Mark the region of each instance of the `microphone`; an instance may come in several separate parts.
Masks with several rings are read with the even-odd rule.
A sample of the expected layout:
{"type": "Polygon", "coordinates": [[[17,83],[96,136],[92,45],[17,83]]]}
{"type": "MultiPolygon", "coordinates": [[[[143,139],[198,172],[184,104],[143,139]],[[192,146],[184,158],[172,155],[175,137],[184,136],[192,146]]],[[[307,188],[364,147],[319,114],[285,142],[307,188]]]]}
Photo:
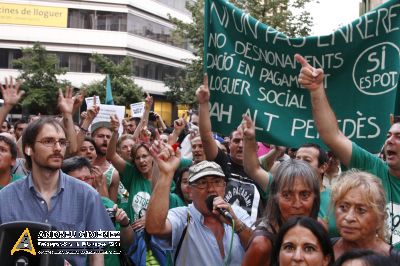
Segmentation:
{"type": "MultiPolygon", "coordinates": [[[[230,222],[232,222],[233,219],[230,213],[226,210],[222,208],[218,208],[217,206],[216,210],[230,222]]],[[[209,195],[206,199],[205,201],[208,209],[209,209],[211,213],[213,210],[213,200],[218,196],[214,195],[209,195]]]]}

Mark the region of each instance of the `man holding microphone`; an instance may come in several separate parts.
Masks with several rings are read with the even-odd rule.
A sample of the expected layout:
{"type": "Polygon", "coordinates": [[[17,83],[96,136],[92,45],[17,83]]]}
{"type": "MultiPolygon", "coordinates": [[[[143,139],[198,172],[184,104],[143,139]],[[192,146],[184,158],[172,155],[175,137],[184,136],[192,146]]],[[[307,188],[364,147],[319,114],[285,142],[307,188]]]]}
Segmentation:
{"type": "Polygon", "coordinates": [[[239,207],[231,205],[223,200],[226,184],[226,178],[220,166],[214,162],[204,161],[190,167],[189,172],[189,186],[193,202],[186,207],[175,208],[168,211],[170,187],[174,173],[179,164],[180,151],[160,143],[155,143],[152,147],[152,153],[158,164],[160,172],[160,176],[154,188],[146,215],[146,230],[156,237],[161,246],[167,250],[172,250],[174,264],[179,265],[222,265],[227,263],[231,265],[240,265],[244,254],[244,250],[253,231],[248,227],[251,223],[249,215],[239,207]]]}

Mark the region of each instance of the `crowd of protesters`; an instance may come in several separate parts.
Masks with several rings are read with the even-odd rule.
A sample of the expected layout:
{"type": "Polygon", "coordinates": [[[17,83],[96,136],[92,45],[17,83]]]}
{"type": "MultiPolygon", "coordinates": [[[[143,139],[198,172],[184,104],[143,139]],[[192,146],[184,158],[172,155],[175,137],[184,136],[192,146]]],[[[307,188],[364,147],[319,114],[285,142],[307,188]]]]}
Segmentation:
{"type": "Polygon", "coordinates": [[[61,231],[120,231],[120,247],[109,246],[95,254],[64,255],[63,259],[72,265],[292,265],[326,266],[331,265],[400,265],[400,154],[400,123],[394,123],[388,131],[384,147],[384,157],[371,154],[351,141],[339,130],[334,112],[330,107],[323,85],[324,73],[322,69],[315,69],[300,55],[295,57],[302,66],[298,81],[310,94],[314,118],[320,137],[330,150],[326,151],[315,143],[305,143],[299,147],[284,147],[257,142],[254,124],[250,117],[243,115],[243,119],[229,136],[221,136],[213,132],[209,114],[209,92],[207,75],[197,91],[198,110],[174,121],[170,128],[165,124],[161,115],[152,112],[152,97],[147,94],[142,118],[123,118],[112,115],[109,121],[93,123],[101,108],[95,102],[80,114],[80,123],[74,124],[72,117],[80,108],[84,100],[84,94],[73,95],[71,87],[59,92],[58,102],[59,116],[32,116],[26,120],[20,119],[12,125],[5,119],[10,111],[22,99],[24,92],[19,90],[20,84],[9,77],[1,87],[4,104],[0,109],[0,224],[17,221],[29,221],[49,224],[61,231]]]}

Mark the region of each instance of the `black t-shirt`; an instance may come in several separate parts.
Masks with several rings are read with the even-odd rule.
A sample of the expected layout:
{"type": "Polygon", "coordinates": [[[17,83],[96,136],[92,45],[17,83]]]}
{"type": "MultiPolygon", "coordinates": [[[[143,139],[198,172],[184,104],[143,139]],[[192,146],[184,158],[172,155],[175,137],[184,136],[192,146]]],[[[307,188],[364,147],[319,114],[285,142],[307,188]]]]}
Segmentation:
{"type": "Polygon", "coordinates": [[[247,175],[244,170],[243,166],[239,165],[232,161],[231,157],[227,155],[220,149],[218,149],[218,153],[214,161],[220,165],[224,173],[228,180],[225,193],[225,200],[232,205],[238,205],[243,209],[250,215],[253,222],[258,218],[262,216],[262,214],[265,204],[266,193],[251,179],[247,175]]]}

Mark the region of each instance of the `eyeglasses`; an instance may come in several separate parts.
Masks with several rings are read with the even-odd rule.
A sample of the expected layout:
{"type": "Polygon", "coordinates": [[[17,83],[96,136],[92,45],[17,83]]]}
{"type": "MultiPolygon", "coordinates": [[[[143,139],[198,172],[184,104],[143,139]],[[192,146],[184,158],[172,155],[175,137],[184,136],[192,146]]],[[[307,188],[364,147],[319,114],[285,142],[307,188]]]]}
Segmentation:
{"type": "Polygon", "coordinates": [[[35,142],[38,142],[42,144],[47,147],[55,147],[56,143],[59,143],[60,147],[63,148],[67,147],[69,145],[69,141],[65,139],[61,139],[57,140],[53,138],[45,138],[43,139],[35,142]]]}
{"type": "Polygon", "coordinates": [[[204,180],[200,180],[192,184],[191,185],[197,188],[198,188],[202,189],[207,188],[208,185],[211,185],[215,187],[223,187],[225,185],[225,181],[221,178],[217,178],[219,179],[214,179],[210,181],[204,180]]]}

